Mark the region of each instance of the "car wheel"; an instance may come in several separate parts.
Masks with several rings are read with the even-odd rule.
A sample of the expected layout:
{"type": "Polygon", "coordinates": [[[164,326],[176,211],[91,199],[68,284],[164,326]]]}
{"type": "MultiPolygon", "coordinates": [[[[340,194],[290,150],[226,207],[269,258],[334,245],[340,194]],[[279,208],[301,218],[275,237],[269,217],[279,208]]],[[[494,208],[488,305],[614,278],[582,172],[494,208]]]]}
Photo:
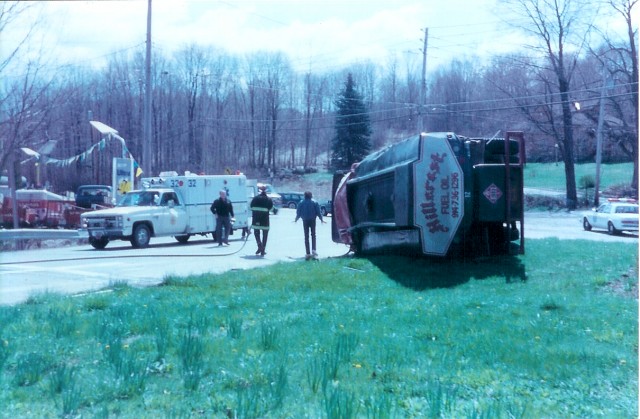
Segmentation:
{"type": "Polygon", "coordinates": [[[324,217],[328,215],[326,208],[324,207],[320,207],[320,211],[322,216],[324,217]]]}
{"type": "Polygon", "coordinates": [[[610,235],[615,235],[619,232],[609,220],[607,228],[609,236],[610,235]]]}
{"type": "Polygon", "coordinates": [[[185,235],[175,236],[175,238],[179,243],[183,244],[187,243],[190,237],[190,235],[186,234],[188,235],[185,235]]]}
{"type": "Polygon", "coordinates": [[[103,237],[99,239],[94,238],[90,236],[89,241],[90,245],[96,249],[100,250],[104,249],[107,245],[109,241],[108,237],[103,237]]]}
{"type": "Polygon", "coordinates": [[[593,230],[592,229],[592,225],[591,225],[586,217],[584,217],[583,222],[583,226],[584,230],[589,231],[593,230]]]}
{"type": "Polygon", "coordinates": [[[137,226],[134,229],[131,241],[132,246],[136,248],[143,248],[148,246],[150,241],[151,234],[149,228],[145,224],[141,224],[137,226]]]}
{"type": "Polygon", "coordinates": [[[292,202],[291,201],[288,205],[288,208],[292,209],[296,209],[296,204],[292,202]]]}

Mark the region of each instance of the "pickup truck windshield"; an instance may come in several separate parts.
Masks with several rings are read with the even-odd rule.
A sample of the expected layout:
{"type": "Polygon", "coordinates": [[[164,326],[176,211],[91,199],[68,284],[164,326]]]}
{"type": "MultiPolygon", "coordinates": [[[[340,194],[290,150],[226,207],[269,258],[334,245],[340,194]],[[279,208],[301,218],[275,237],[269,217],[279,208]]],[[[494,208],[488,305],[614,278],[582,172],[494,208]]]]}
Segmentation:
{"type": "Polygon", "coordinates": [[[119,207],[144,206],[153,206],[158,205],[159,201],[159,196],[158,192],[141,191],[137,192],[130,192],[125,194],[118,204],[119,207]]]}

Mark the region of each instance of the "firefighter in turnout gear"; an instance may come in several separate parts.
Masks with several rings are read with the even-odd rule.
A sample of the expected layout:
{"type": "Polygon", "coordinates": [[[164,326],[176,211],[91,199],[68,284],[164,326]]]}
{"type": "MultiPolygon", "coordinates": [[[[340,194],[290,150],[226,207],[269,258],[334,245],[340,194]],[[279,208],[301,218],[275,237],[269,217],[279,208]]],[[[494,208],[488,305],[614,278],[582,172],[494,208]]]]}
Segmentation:
{"type": "Polygon", "coordinates": [[[255,254],[263,256],[266,254],[266,248],[269,230],[269,212],[273,207],[273,201],[266,195],[266,186],[258,186],[260,193],[253,198],[250,204],[250,208],[252,211],[252,226],[258,248],[255,254]],[[261,231],[262,233],[262,240],[261,237],[261,231]]]}

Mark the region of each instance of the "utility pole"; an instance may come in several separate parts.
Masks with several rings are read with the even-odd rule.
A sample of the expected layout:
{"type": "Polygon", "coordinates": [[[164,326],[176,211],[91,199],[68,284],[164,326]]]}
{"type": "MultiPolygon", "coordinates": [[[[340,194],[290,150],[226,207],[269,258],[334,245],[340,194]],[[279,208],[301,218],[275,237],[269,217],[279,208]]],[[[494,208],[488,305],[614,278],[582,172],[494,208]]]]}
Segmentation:
{"type": "Polygon", "coordinates": [[[146,47],[145,76],[145,87],[144,110],[143,133],[143,160],[144,168],[147,172],[147,176],[152,176],[151,147],[151,100],[152,96],[151,75],[151,26],[152,4],[152,0],[148,0],[147,28],[146,47]]]}
{"type": "Polygon", "coordinates": [[[595,183],[594,202],[594,206],[599,207],[600,173],[601,166],[603,133],[602,134],[605,112],[604,101],[609,81],[604,70],[603,73],[603,84],[600,98],[597,131],[596,158],[596,170],[595,183]]]}
{"type": "Polygon", "coordinates": [[[15,152],[11,152],[8,161],[8,182],[10,194],[12,204],[12,220],[13,228],[16,229],[20,228],[18,207],[17,200],[17,192],[16,190],[22,186],[22,181],[21,176],[16,174],[16,157],[15,152]],[[16,178],[19,177],[19,180],[16,178]]]}
{"type": "Polygon", "coordinates": [[[422,133],[424,129],[424,116],[423,116],[426,99],[426,73],[427,57],[428,35],[428,28],[424,28],[424,45],[422,50],[423,56],[422,73],[420,95],[420,102],[418,110],[418,129],[419,133],[422,133]]]}

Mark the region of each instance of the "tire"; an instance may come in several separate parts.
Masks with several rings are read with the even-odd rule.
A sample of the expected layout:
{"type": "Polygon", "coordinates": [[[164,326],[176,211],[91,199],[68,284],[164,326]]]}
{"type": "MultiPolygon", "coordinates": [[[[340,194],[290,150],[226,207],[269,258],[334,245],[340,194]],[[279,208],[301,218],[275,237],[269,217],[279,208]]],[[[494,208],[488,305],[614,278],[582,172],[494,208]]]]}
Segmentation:
{"type": "Polygon", "coordinates": [[[96,249],[100,250],[104,249],[107,245],[109,241],[108,237],[103,237],[99,239],[94,238],[90,236],[89,241],[90,245],[96,249]]]}
{"type": "Polygon", "coordinates": [[[361,254],[363,249],[362,243],[364,235],[365,234],[360,231],[353,231],[352,234],[352,238],[351,251],[353,251],[357,256],[357,254],[361,254]]]}
{"type": "Polygon", "coordinates": [[[148,246],[150,241],[151,234],[148,226],[144,224],[138,224],[134,229],[131,241],[132,246],[136,248],[143,248],[148,246]]]}
{"type": "Polygon", "coordinates": [[[614,235],[618,234],[619,231],[614,227],[611,221],[609,221],[607,226],[608,234],[610,235],[614,235]]]}
{"type": "Polygon", "coordinates": [[[187,243],[190,237],[190,235],[186,234],[188,235],[185,235],[175,236],[175,238],[179,243],[183,244],[187,243]]]}
{"type": "Polygon", "coordinates": [[[586,217],[584,217],[583,222],[583,227],[585,231],[591,231],[592,229],[592,225],[591,225],[586,217]]]}
{"type": "Polygon", "coordinates": [[[288,208],[292,209],[296,209],[297,205],[293,202],[291,202],[288,204],[288,208]]]}

